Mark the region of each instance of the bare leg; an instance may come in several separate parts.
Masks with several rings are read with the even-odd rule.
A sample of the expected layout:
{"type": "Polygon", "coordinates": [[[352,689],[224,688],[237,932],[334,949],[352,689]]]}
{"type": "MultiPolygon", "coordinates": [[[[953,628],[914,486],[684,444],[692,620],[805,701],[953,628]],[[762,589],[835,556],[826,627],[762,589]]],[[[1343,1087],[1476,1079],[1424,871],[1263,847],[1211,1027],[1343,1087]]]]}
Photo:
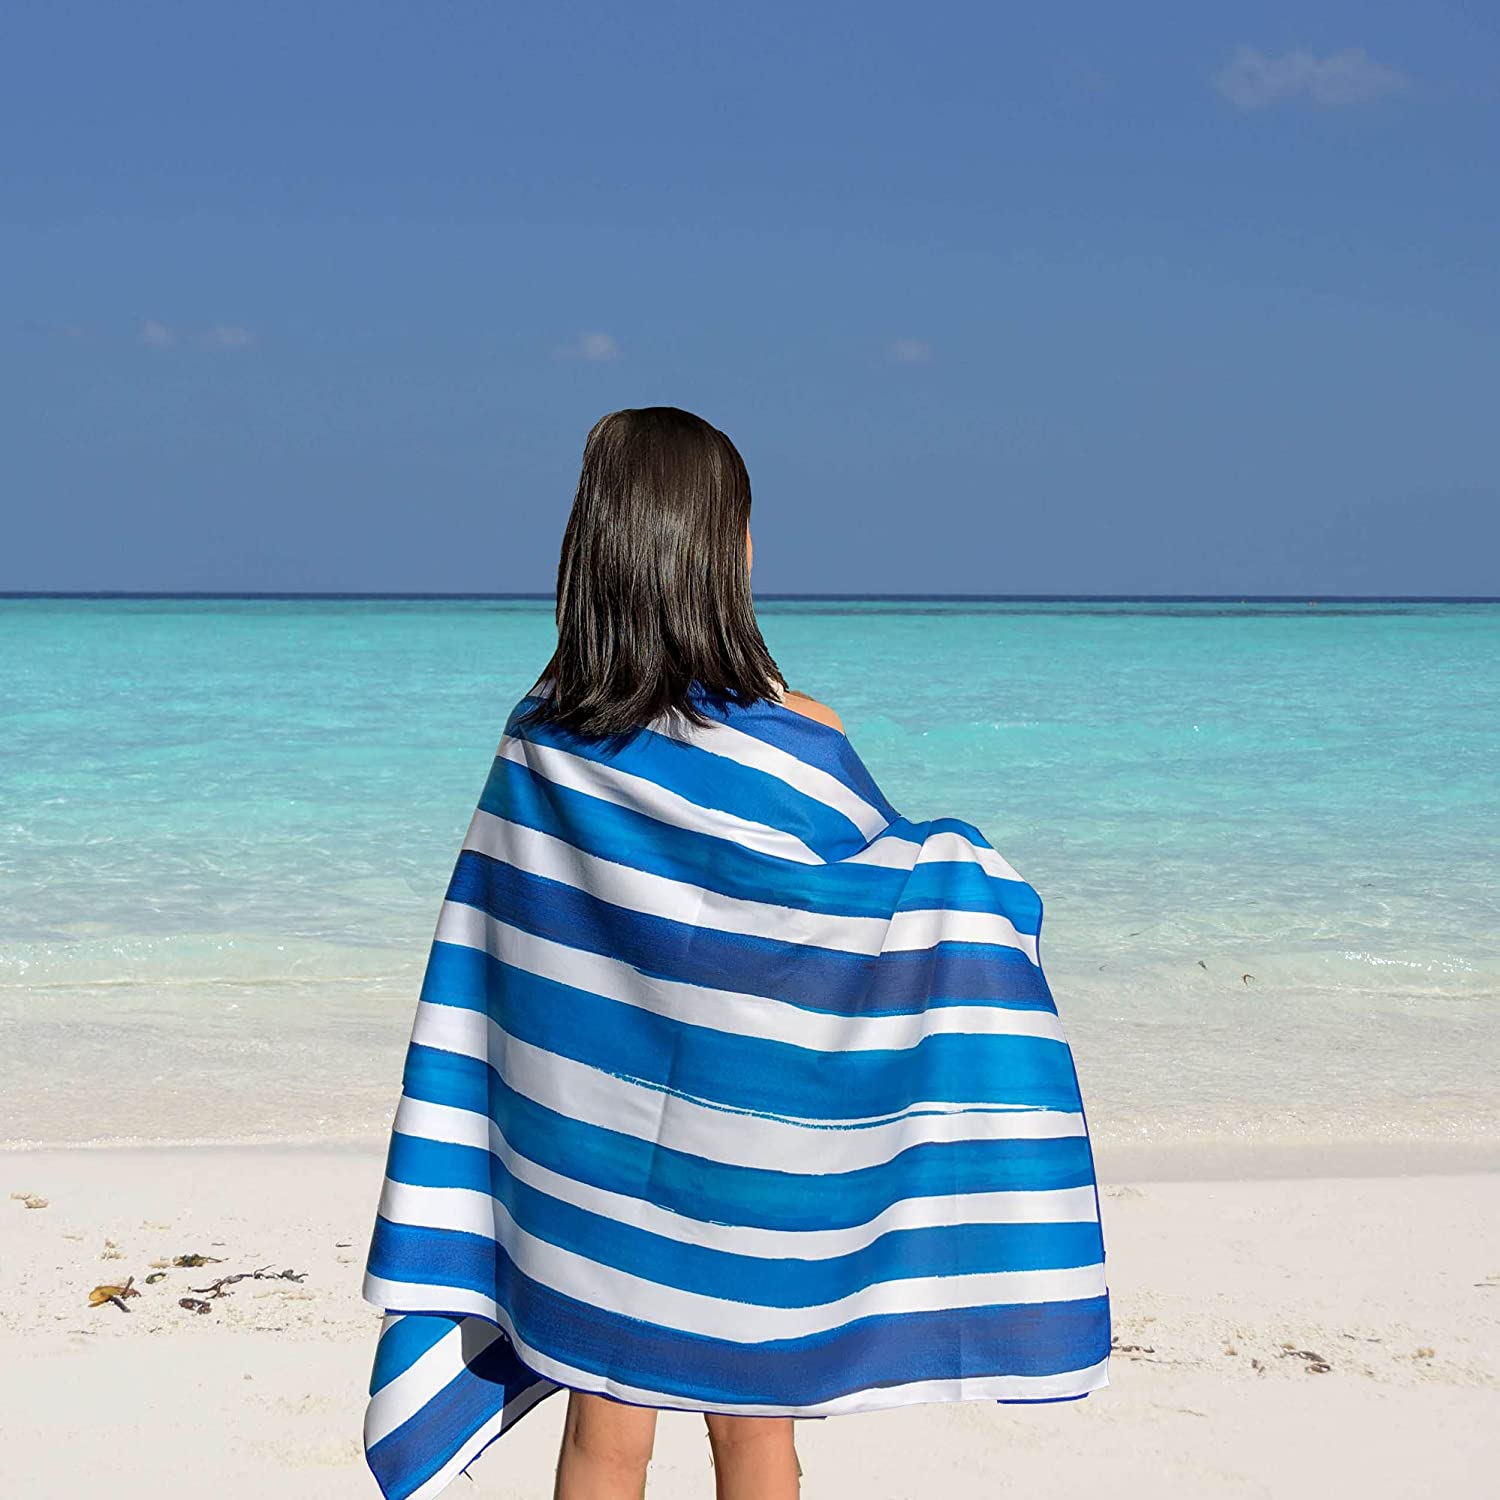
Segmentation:
{"type": "Polygon", "coordinates": [[[622,1403],[601,1395],[570,1391],[554,1491],[554,1500],[642,1500],[645,1490],[647,1467],[653,1451],[657,1411],[622,1403]]]}
{"type": "Polygon", "coordinates": [[[705,1413],[714,1458],[717,1500],[798,1500],[800,1469],[794,1446],[793,1419],[789,1417],[745,1417],[705,1413]]]}

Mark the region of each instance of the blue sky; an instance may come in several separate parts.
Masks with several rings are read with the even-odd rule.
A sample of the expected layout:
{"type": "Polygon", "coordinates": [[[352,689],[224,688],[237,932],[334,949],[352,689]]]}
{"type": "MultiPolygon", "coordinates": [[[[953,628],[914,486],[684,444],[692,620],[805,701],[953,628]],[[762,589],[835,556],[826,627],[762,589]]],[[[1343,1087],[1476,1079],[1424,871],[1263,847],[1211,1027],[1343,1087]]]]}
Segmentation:
{"type": "Polygon", "coordinates": [[[755,486],[756,588],[766,591],[1500,593],[1497,461],[1500,37],[1488,5],[928,5],[76,4],[19,0],[7,9],[0,110],[5,258],[0,344],[6,589],[548,590],[588,425],[617,406],[673,403],[701,412],[741,446],[755,486]]]}

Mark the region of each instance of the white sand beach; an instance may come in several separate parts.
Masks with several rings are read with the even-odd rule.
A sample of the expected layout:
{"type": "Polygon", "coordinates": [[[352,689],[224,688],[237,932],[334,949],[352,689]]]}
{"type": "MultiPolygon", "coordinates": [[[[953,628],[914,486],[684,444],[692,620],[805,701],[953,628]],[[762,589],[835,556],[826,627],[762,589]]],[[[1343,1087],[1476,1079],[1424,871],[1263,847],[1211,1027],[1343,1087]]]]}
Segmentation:
{"type": "MultiPolygon", "coordinates": [[[[1216,1180],[1214,1155],[1101,1159],[1116,1346],[1111,1387],[1081,1402],[1027,1407],[936,1406],[799,1424],[798,1444],[808,1500],[907,1500],[911,1497],[1075,1496],[1388,1497],[1489,1496],[1500,1461],[1500,1173],[1477,1170],[1474,1154],[1398,1162],[1349,1157],[1350,1176],[1298,1174],[1329,1169],[1330,1157],[1288,1152],[1217,1158],[1236,1175],[1216,1180]]],[[[230,1499],[334,1500],[377,1493],[361,1457],[360,1418],[378,1314],[359,1299],[360,1272],[382,1168],[380,1151],[248,1147],[104,1147],[0,1152],[0,1265],[4,1265],[3,1398],[10,1438],[0,1448],[0,1488],[26,1500],[105,1493],[122,1500],[208,1492],[230,1499]],[[221,1259],[144,1284],[155,1263],[192,1252],[221,1259]],[[90,1288],[132,1277],[139,1296],[90,1308],[90,1288]],[[214,1300],[202,1294],[218,1277],[260,1270],[214,1300]],[[202,1315],[177,1305],[194,1294],[209,1302],[202,1315]]],[[[454,1493],[516,1497],[547,1495],[564,1400],[557,1396],[490,1449],[454,1493]]],[[[713,1482],[700,1418],[664,1413],[648,1493],[652,1500],[711,1495],[713,1482]]]]}

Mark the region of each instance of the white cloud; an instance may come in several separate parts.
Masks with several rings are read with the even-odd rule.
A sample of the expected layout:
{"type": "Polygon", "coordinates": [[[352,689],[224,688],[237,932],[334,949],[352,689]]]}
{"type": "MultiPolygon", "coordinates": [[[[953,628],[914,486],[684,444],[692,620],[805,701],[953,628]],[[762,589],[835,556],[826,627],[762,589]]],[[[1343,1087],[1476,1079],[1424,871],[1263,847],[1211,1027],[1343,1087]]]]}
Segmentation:
{"type": "Polygon", "coordinates": [[[233,324],[217,324],[204,331],[201,341],[206,347],[217,348],[244,348],[254,345],[257,341],[256,335],[250,330],[241,325],[233,324]]]}
{"type": "Polygon", "coordinates": [[[148,319],[141,324],[139,331],[139,338],[142,343],[151,347],[167,347],[177,343],[177,335],[171,328],[159,321],[148,319]]]}
{"type": "Polygon", "coordinates": [[[934,357],[934,349],[932,344],[925,340],[914,338],[899,338],[892,341],[887,347],[887,354],[893,362],[904,364],[930,364],[934,357]]]}
{"type": "Polygon", "coordinates": [[[621,352],[617,341],[606,332],[584,332],[575,340],[557,350],[557,356],[561,358],[575,358],[590,362],[607,362],[618,358],[621,352]]]}
{"type": "Polygon", "coordinates": [[[1285,100],[1301,98],[1320,106],[1335,107],[1363,103],[1405,90],[1409,80],[1400,71],[1375,61],[1362,48],[1352,48],[1319,57],[1303,49],[1272,56],[1256,48],[1242,45],[1213,79],[1214,87],[1227,101],[1244,110],[1257,110],[1285,100]]]}

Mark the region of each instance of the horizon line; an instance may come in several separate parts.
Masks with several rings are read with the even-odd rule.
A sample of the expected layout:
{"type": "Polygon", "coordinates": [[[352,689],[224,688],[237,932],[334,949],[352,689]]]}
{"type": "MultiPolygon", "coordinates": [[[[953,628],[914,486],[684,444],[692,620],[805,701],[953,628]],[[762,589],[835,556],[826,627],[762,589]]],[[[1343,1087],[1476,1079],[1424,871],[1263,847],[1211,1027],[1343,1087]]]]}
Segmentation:
{"type": "MultiPolygon", "coordinates": [[[[917,592],[913,593],[765,591],[752,594],[757,601],[785,600],[846,601],[1099,603],[1161,602],[1237,603],[1459,603],[1500,604],[1500,596],[1305,593],[1277,594],[1233,593],[1003,593],[917,592]]],[[[282,600],[491,601],[516,600],[555,601],[555,591],[421,591],[125,590],[0,590],[0,599],[282,600]]]]}

